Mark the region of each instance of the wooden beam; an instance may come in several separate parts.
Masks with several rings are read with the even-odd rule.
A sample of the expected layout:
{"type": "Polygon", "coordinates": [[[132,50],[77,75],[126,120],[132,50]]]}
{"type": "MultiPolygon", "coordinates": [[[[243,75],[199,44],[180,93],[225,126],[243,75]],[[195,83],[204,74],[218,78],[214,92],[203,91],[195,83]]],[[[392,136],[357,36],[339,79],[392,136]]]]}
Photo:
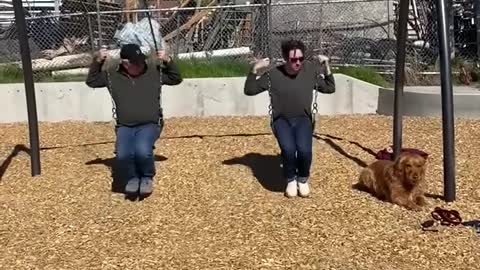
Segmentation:
{"type": "MultiPolygon", "coordinates": [[[[164,37],[164,40],[167,41],[173,38],[183,31],[190,28],[196,23],[199,21],[211,11],[209,9],[205,9],[191,17],[188,21],[179,28],[174,31],[171,32],[164,37]]],[[[213,0],[206,6],[212,6],[216,1],[217,0],[213,0]]]]}

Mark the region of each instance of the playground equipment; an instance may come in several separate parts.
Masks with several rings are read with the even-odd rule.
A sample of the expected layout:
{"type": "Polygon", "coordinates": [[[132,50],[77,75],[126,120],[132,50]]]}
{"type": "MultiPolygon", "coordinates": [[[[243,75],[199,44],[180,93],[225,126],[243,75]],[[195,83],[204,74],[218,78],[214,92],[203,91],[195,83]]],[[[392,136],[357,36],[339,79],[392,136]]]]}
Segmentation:
{"type": "MultiPolygon", "coordinates": [[[[443,144],[444,189],[444,201],[451,202],[455,200],[455,169],[454,136],[453,94],[451,76],[450,51],[450,46],[447,23],[446,0],[436,0],[440,59],[441,78],[442,106],[443,144]]],[[[394,147],[394,157],[396,157],[401,153],[402,141],[402,105],[405,71],[405,57],[406,53],[405,46],[407,39],[407,27],[409,11],[409,0],[400,0],[399,11],[397,42],[396,68],[395,75],[395,87],[393,135],[394,147]]]]}
{"type": "MultiPolygon", "coordinates": [[[[438,19],[438,31],[440,55],[442,103],[443,137],[443,146],[444,156],[443,160],[444,172],[444,201],[451,202],[455,200],[455,171],[454,136],[453,100],[450,59],[450,45],[447,24],[446,0],[436,0],[438,19]]],[[[13,0],[14,9],[22,60],[28,115],[31,158],[31,168],[32,176],[39,175],[41,170],[40,165],[38,126],[37,114],[30,51],[28,42],[26,22],[21,0],[13,0]]],[[[409,9],[409,0],[400,0],[397,40],[397,46],[395,84],[394,117],[393,126],[394,156],[400,154],[402,143],[402,104],[405,69],[405,62],[407,34],[407,28],[409,9]]],[[[272,53],[272,48],[268,45],[270,54],[272,53]]],[[[270,16],[268,24],[271,25],[271,18],[270,16]]]]}

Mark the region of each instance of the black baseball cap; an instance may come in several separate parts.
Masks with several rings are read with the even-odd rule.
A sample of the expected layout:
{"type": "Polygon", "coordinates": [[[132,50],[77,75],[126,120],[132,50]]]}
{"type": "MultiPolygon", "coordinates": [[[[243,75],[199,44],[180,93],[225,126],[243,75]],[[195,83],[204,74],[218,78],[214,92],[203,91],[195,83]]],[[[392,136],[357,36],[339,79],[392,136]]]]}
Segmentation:
{"type": "Polygon", "coordinates": [[[125,59],[132,63],[137,64],[143,63],[145,61],[146,57],[142,52],[140,48],[137,44],[126,44],[122,46],[120,53],[120,57],[121,59],[125,59]]]}

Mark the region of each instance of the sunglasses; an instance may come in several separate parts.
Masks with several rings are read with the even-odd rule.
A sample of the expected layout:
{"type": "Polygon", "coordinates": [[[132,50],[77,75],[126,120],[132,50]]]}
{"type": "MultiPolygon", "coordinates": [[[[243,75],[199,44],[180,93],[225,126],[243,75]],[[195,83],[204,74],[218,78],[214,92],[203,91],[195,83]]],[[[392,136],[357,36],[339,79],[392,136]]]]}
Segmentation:
{"type": "Polygon", "coordinates": [[[294,63],[298,61],[303,62],[304,61],[304,57],[300,57],[296,58],[290,58],[289,61],[294,63]]]}

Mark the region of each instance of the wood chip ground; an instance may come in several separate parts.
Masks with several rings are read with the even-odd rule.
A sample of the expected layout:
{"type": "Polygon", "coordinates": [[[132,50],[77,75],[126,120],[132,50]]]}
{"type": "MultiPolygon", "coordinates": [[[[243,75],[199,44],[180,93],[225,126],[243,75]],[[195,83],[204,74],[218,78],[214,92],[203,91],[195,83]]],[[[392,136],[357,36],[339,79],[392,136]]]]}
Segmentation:
{"type": "Polygon", "coordinates": [[[480,121],[456,119],[456,170],[457,200],[449,206],[435,196],[443,195],[443,160],[441,120],[437,118],[404,118],[404,147],[416,147],[429,153],[428,180],[429,206],[420,212],[411,212],[376,199],[352,188],[363,165],[374,161],[372,154],[390,144],[392,131],[391,117],[350,115],[330,117],[322,116],[316,125],[320,139],[314,139],[314,161],[312,167],[312,197],[307,199],[284,197],[277,155],[279,151],[268,124],[268,119],[260,117],[236,118],[167,118],[165,129],[155,148],[157,173],[154,194],[141,201],[126,201],[122,194],[112,192],[110,167],[113,161],[114,134],[112,124],[74,122],[40,124],[42,176],[31,178],[28,151],[28,129],[26,124],[0,124],[0,269],[305,269],[477,269],[480,264],[480,237],[470,228],[463,226],[445,228],[437,232],[423,232],[419,224],[427,220],[435,205],[458,210],[465,221],[480,219],[480,121]]]}

